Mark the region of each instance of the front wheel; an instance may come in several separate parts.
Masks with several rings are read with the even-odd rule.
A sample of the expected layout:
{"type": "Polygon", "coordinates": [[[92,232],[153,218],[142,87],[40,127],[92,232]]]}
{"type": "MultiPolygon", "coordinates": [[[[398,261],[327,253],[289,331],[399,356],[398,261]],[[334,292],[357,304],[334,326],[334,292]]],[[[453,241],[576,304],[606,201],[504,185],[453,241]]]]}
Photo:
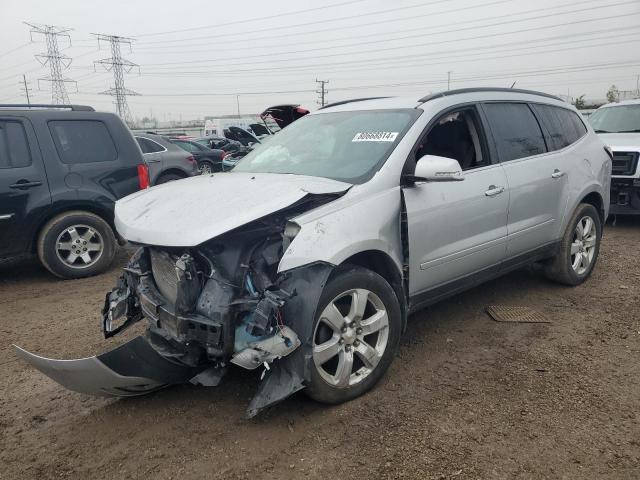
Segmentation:
{"type": "Polygon", "coordinates": [[[589,204],[580,204],[574,213],[569,223],[561,241],[559,253],[545,265],[545,273],[548,278],[562,284],[573,286],[583,283],[591,274],[597,261],[602,233],[602,225],[600,217],[595,207],[589,204]]]}
{"type": "Polygon", "coordinates": [[[199,171],[200,171],[202,175],[207,175],[213,173],[215,170],[213,163],[207,160],[201,160],[199,164],[199,171]]]}
{"type": "Polygon", "coordinates": [[[51,220],[43,227],[37,242],[37,250],[40,261],[50,272],[59,277],[66,279],[88,277],[105,271],[110,265],[114,258],[117,246],[115,236],[109,224],[100,217],[92,213],[83,211],[71,211],[59,215],[51,220]]]}
{"type": "Polygon", "coordinates": [[[310,373],[310,381],[305,390],[310,397],[320,402],[336,404],[356,398],[370,389],[380,380],[392,361],[399,342],[401,327],[401,312],[397,297],[390,285],[379,275],[369,270],[354,265],[340,270],[327,284],[320,299],[317,317],[314,324],[313,351],[310,373]]]}

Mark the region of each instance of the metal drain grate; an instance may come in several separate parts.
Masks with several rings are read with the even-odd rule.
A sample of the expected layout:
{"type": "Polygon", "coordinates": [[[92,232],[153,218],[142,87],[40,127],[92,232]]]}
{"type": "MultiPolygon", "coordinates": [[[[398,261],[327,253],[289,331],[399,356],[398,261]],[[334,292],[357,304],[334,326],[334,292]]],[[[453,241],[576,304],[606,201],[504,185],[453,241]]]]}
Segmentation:
{"type": "Polygon", "coordinates": [[[488,315],[496,321],[501,322],[532,323],[552,323],[541,313],[528,307],[496,305],[490,305],[492,306],[487,306],[485,310],[488,315]]]}

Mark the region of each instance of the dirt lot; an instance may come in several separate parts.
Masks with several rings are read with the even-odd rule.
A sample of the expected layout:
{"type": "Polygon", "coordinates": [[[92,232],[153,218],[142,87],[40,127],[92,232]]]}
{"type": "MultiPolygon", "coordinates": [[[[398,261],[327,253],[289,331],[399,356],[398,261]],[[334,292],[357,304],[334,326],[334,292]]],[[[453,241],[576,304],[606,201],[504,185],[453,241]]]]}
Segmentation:
{"type": "Polygon", "coordinates": [[[155,478],[420,478],[425,479],[640,478],[640,220],[626,220],[606,229],[600,262],[591,280],[575,289],[550,284],[533,271],[519,271],[412,316],[399,353],[387,375],[374,391],[351,403],[334,407],[321,406],[299,394],[252,420],[244,420],[244,411],[258,381],[257,376],[235,369],[218,389],[176,387],[142,398],[117,401],[91,398],[67,391],[15,358],[9,344],[15,343],[46,356],[69,358],[95,354],[116,344],[102,340],[97,313],[125,258],[123,251],[112,271],[93,279],[58,282],[35,265],[0,272],[0,478],[155,478]],[[483,312],[487,304],[529,305],[551,318],[551,324],[496,324],[483,312]]]}

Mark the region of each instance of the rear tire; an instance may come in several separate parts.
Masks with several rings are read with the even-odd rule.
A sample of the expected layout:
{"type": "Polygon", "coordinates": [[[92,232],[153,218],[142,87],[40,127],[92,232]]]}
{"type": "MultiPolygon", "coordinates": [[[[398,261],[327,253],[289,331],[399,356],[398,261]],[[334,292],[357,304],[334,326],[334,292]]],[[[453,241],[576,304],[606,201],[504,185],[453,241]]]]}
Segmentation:
{"type": "Polygon", "coordinates": [[[111,265],[117,249],[117,242],[113,231],[108,223],[100,217],[92,213],[83,211],[71,211],[59,215],[51,219],[42,229],[37,241],[37,250],[38,256],[43,266],[53,274],[64,279],[81,278],[95,275],[104,271],[111,265]]]}
{"type": "Polygon", "coordinates": [[[186,177],[184,177],[174,173],[166,173],[159,176],[156,182],[156,185],[158,185],[166,183],[172,181],[179,180],[186,177]]]}
{"type": "Polygon", "coordinates": [[[325,287],[319,301],[314,327],[313,342],[313,355],[310,361],[310,380],[305,391],[308,396],[319,402],[337,404],[356,398],[371,389],[381,378],[391,363],[398,346],[401,332],[401,310],[396,294],[388,283],[378,274],[359,266],[346,266],[340,268],[325,287]]]}
{"type": "Polygon", "coordinates": [[[597,262],[602,234],[602,226],[600,217],[595,207],[589,204],[579,204],[568,224],[561,241],[559,253],[545,265],[545,275],[551,280],[565,285],[574,286],[581,284],[590,276],[597,262]]]}
{"type": "Polygon", "coordinates": [[[216,171],[216,169],[213,163],[207,160],[203,160],[201,161],[200,161],[198,166],[199,170],[202,175],[207,175],[212,173],[216,171]]]}

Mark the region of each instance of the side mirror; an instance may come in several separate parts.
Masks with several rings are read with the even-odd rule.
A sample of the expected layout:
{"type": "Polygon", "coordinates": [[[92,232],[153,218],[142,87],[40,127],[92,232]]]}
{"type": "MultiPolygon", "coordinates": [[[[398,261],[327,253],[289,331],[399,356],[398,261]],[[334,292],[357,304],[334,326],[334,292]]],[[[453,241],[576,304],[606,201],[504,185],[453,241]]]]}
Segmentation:
{"type": "Polygon", "coordinates": [[[412,177],[412,181],[441,182],[460,181],[464,180],[464,175],[461,166],[457,160],[450,158],[431,155],[425,155],[418,160],[416,164],[415,173],[412,177]]]}

